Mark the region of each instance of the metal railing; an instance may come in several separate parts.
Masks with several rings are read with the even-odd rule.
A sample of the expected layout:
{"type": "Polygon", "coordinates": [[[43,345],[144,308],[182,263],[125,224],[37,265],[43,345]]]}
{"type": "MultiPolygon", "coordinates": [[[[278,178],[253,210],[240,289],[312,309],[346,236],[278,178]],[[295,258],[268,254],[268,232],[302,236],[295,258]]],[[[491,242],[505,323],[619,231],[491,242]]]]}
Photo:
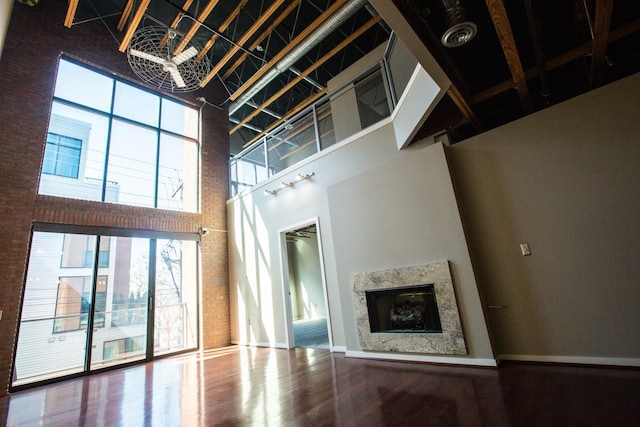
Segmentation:
{"type": "Polygon", "coordinates": [[[406,50],[398,49],[398,56],[394,57],[398,39],[393,35],[389,41],[383,57],[375,66],[366,70],[354,79],[321,98],[313,104],[262,137],[230,160],[230,192],[231,198],[276,174],[372,125],[389,116],[395,107],[397,100],[406,87],[407,79],[400,77],[393,78],[396,69],[400,66],[406,70],[397,73],[398,77],[407,74],[407,67],[411,72],[417,63],[406,60],[406,50]],[[358,124],[353,120],[341,124],[341,117],[334,117],[334,111],[342,109],[348,109],[349,114],[356,114],[353,110],[357,109],[358,124]]]}

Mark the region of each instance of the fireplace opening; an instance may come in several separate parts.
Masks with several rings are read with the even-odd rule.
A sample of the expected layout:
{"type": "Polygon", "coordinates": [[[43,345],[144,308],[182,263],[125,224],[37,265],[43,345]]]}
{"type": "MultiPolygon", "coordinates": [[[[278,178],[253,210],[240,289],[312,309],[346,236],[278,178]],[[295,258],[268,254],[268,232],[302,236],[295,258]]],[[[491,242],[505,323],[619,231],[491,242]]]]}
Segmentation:
{"type": "Polygon", "coordinates": [[[422,285],[365,291],[370,327],[372,333],[378,332],[391,333],[442,333],[442,330],[433,283],[422,285]]]}

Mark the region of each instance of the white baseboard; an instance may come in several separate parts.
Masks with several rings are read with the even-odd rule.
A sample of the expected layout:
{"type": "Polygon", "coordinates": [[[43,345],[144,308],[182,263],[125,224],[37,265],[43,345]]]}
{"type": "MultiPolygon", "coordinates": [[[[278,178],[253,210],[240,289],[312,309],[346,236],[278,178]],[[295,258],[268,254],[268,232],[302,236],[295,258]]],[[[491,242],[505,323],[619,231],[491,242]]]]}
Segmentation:
{"type": "Polygon", "coordinates": [[[598,357],[566,356],[529,355],[500,354],[497,358],[498,361],[508,361],[506,360],[516,361],[546,363],[571,364],[594,365],[618,366],[625,367],[640,367],[640,359],[636,358],[620,358],[598,357]]]}
{"type": "Polygon", "coordinates": [[[473,366],[484,367],[497,367],[497,362],[495,359],[473,358],[453,357],[433,356],[410,354],[384,353],[356,351],[346,351],[345,357],[348,357],[370,359],[379,359],[400,361],[421,362],[444,364],[473,366]]]}
{"type": "Polygon", "coordinates": [[[331,349],[332,352],[342,353],[346,353],[347,351],[346,346],[333,346],[331,349]]]}

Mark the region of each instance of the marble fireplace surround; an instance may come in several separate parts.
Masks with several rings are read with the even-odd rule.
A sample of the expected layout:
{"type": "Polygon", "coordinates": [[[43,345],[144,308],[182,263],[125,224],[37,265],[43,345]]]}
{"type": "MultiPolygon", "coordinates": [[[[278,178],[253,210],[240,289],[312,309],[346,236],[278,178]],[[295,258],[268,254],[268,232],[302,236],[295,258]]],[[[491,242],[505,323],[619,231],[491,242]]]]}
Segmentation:
{"type": "Polygon", "coordinates": [[[353,291],[358,337],[361,349],[367,351],[453,355],[466,355],[467,353],[456,300],[448,260],[415,266],[389,269],[380,271],[352,274],[350,278],[353,291]],[[365,291],[389,289],[433,283],[436,297],[443,333],[387,333],[381,332],[371,333],[365,291]]]}

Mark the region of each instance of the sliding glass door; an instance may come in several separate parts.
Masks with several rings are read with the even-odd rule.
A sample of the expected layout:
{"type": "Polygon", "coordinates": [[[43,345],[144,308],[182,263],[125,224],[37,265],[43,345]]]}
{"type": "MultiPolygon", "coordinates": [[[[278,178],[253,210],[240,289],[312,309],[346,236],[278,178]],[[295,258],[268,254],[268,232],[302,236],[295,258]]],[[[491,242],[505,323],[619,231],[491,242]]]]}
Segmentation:
{"type": "Polygon", "coordinates": [[[60,226],[39,225],[33,234],[22,305],[12,382],[12,388],[138,360],[147,360],[157,355],[197,348],[197,312],[198,254],[197,235],[177,235],[172,238],[135,237],[135,231],[120,231],[116,233],[93,233],[89,230],[69,227],[69,231],[59,232],[60,226]]]}

